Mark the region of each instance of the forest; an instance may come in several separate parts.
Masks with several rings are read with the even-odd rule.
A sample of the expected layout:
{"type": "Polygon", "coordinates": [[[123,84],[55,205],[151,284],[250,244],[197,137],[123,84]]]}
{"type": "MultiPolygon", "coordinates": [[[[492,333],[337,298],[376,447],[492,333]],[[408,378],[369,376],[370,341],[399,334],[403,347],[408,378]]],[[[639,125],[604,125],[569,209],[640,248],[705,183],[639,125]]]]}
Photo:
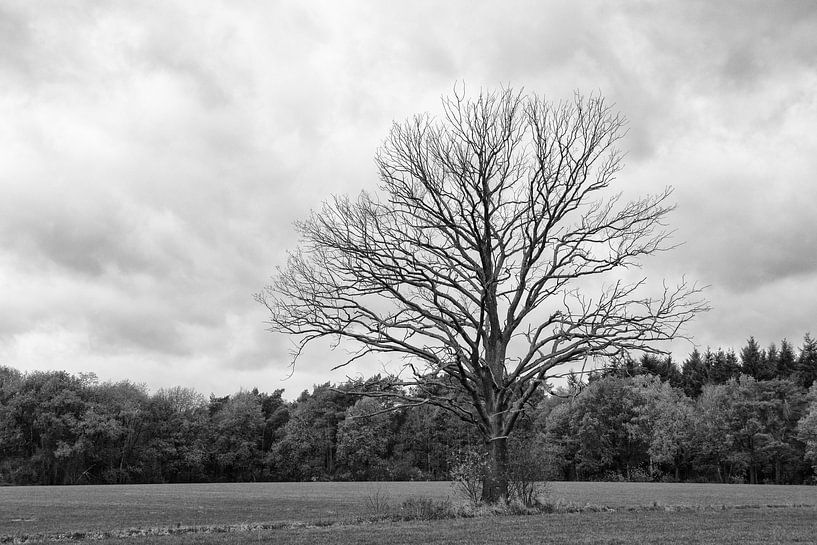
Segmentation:
{"type": "MultiPolygon", "coordinates": [[[[23,373],[10,367],[0,367],[0,484],[51,484],[343,480],[448,480],[465,465],[480,459],[485,444],[472,428],[450,412],[430,404],[407,408],[395,406],[393,398],[357,396],[360,391],[392,388],[390,378],[377,376],[334,385],[322,384],[288,402],[280,389],[269,393],[254,388],[223,397],[208,397],[182,386],[150,392],[145,386],[127,382],[100,382],[95,375],[57,371],[23,373]]],[[[534,479],[816,484],[817,469],[817,342],[807,334],[799,348],[786,341],[763,348],[753,337],[739,350],[694,350],[679,366],[669,357],[649,355],[614,362],[585,376],[575,375],[532,400],[510,443],[511,463],[534,479]]]]}

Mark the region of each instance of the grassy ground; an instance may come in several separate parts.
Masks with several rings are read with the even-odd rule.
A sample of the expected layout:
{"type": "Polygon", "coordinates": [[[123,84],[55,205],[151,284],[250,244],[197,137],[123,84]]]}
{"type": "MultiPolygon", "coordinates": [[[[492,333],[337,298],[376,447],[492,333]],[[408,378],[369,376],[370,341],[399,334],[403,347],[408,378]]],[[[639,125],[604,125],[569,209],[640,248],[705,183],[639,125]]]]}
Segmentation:
{"type": "Polygon", "coordinates": [[[203,534],[133,538],[105,541],[106,544],[133,545],[211,545],[268,544],[309,545],[313,544],[352,545],[408,544],[429,545],[540,545],[544,543],[602,545],[691,545],[740,545],[759,544],[770,545],[816,543],[816,511],[808,508],[788,508],[784,509],[746,509],[708,512],[666,512],[662,511],[636,512],[584,513],[429,521],[348,525],[267,530],[228,534],[203,534]]]}
{"type": "Polygon", "coordinates": [[[446,498],[452,491],[448,483],[270,483],[88,486],[68,487],[0,487],[0,535],[12,533],[46,533],[84,531],[100,531],[137,527],[243,524],[250,522],[279,522],[290,521],[333,522],[350,519],[367,511],[369,499],[380,497],[396,504],[409,497],[446,498]]]}
{"type": "MultiPolygon", "coordinates": [[[[424,522],[337,524],[371,513],[373,501],[397,505],[407,498],[445,498],[454,493],[448,483],[289,483],[51,487],[0,487],[0,540],[28,535],[115,533],[127,528],[228,527],[245,531],[230,533],[140,537],[127,538],[126,543],[246,543],[250,542],[301,543],[497,543],[502,542],[529,543],[546,541],[566,543],[815,543],[817,532],[817,487],[627,483],[550,483],[550,496],[573,504],[604,505],[617,510],[610,513],[583,513],[424,522]],[[682,506],[680,511],[629,509],[656,506],[682,506]],[[276,529],[258,529],[257,523],[273,523],[276,529]]],[[[119,543],[117,539],[106,539],[104,543],[119,543]]]]}

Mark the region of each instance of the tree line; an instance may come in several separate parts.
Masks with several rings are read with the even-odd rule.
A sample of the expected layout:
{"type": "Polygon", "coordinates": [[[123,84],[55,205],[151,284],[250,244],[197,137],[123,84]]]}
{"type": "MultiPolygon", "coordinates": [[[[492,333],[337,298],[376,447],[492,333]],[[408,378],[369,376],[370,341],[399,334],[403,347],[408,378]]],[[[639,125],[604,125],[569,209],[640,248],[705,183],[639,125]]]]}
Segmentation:
{"type": "Polygon", "coordinates": [[[94,374],[73,375],[63,371],[22,373],[10,367],[0,367],[0,484],[74,484],[277,481],[344,479],[447,479],[453,453],[477,442],[465,425],[434,407],[361,418],[375,411],[376,400],[364,399],[347,392],[360,388],[364,381],[350,381],[335,387],[327,383],[303,392],[295,401],[284,400],[282,389],[266,394],[255,389],[221,397],[210,395],[209,399],[190,388],[176,387],[149,393],[145,387],[128,381],[100,383],[94,374]]]}
{"type": "MultiPolygon", "coordinates": [[[[394,396],[359,397],[358,392],[397,388],[391,376],[316,386],[293,401],[284,400],[281,389],[268,394],[257,389],[209,399],[189,388],[177,387],[151,392],[131,382],[100,383],[93,374],[74,375],[61,371],[23,373],[8,367],[0,367],[0,482],[10,484],[154,483],[177,482],[339,480],[446,480],[467,456],[486,448],[474,427],[438,405],[397,408],[394,396]]],[[[763,349],[752,337],[741,350],[693,351],[679,367],[670,359],[648,355],[620,360],[585,378],[574,374],[567,383],[533,399],[509,445],[511,461],[524,459],[527,471],[538,478],[574,480],[646,480],[776,483],[814,482],[817,464],[817,342],[807,335],[797,351],[787,340],[763,349]]]]}

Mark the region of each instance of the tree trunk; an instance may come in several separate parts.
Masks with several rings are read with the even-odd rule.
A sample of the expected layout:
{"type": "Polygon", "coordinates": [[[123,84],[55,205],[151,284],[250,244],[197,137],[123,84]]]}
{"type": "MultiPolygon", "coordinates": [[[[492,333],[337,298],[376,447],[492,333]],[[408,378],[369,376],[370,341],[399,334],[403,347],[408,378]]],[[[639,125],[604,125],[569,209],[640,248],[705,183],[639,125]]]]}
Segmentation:
{"type": "Polygon", "coordinates": [[[487,472],[483,480],[482,495],[482,501],[486,503],[493,504],[507,500],[508,496],[508,460],[507,439],[503,437],[493,439],[489,445],[489,462],[487,472]]]}

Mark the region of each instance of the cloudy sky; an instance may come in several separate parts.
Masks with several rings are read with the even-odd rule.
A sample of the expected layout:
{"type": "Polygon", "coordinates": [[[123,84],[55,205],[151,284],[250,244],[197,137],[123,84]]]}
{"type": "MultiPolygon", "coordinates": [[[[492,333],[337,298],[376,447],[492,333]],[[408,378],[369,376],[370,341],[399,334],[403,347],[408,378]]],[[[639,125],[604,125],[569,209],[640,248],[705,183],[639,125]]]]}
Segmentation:
{"type": "MultiPolygon", "coordinates": [[[[673,185],[678,206],[670,220],[684,246],[647,264],[649,274],[677,278],[684,274],[707,285],[713,310],[688,327],[698,346],[739,348],[751,334],[764,344],[787,337],[798,347],[805,332],[817,332],[817,4],[810,1],[547,2],[541,1],[352,2],[276,1],[52,2],[0,0],[0,363],[23,370],[52,369],[95,372],[103,380],[132,379],[154,389],[179,384],[222,395],[255,385],[264,390],[286,388],[288,398],[317,382],[344,377],[327,369],[341,357],[318,349],[307,355],[287,381],[289,340],[264,331],[265,310],[252,299],[298,241],[291,224],[333,193],[356,193],[377,183],[373,155],[392,123],[418,112],[439,112],[439,100],[459,81],[471,89],[512,85],[559,100],[577,90],[603,93],[629,120],[627,165],[620,177],[624,193],[635,196],[673,185]]],[[[693,346],[679,343],[675,356],[682,360],[693,346]]]]}

